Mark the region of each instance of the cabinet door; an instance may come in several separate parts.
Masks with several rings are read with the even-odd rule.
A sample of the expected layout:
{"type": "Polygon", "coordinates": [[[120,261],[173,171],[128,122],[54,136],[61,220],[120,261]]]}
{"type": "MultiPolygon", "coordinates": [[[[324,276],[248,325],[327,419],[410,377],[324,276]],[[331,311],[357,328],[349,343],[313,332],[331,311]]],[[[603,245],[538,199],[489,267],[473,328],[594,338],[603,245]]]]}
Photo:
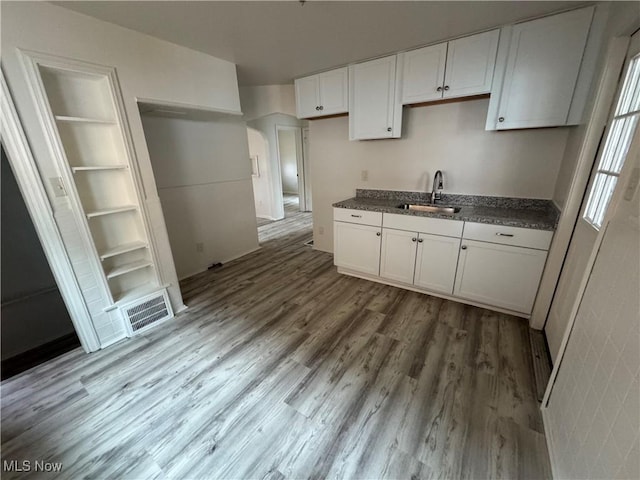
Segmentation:
{"type": "Polygon", "coordinates": [[[354,140],[399,137],[401,126],[401,105],[396,96],[396,64],[397,60],[396,55],[350,66],[349,71],[349,113],[350,139],[354,140]]]}
{"type": "Polygon", "coordinates": [[[442,98],[443,94],[442,90],[444,82],[445,72],[445,66],[447,54],[447,43],[426,47],[401,54],[403,61],[402,94],[402,104],[407,104],[425,102],[435,100],[442,98]]]}
{"type": "Polygon", "coordinates": [[[418,241],[414,285],[430,290],[448,294],[453,293],[456,270],[461,239],[456,238],[425,234],[420,233],[418,241]]]}
{"type": "Polygon", "coordinates": [[[547,251],[467,240],[463,239],[458,264],[454,294],[464,298],[530,315],[546,259],[547,251]]]}
{"type": "Polygon", "coordinates": [[[559,126],[566,124],[583,56],[594,9],[590,7],[519,24],[513,27],[496,118],[496,129],[505,129],[559,126]]]}
{"type": "Polygon", "coordinates": [[[382,234],[382,243],[380,269],[380,276],[387,279],[405,283],[412,284],[413,280],[416,255],[417,240],[418,234],[413,232],[389,229],[383,229],[382,234]]]}
{"type": "Polygon", "coordinates": [[[443,98],[448,98],[484,94],[491,91],[499,34],[499,30],[487,32],[455,40],[449,42],[448,48],[443,98]]]}
{"type": "Polygon", "coordinates": [[[380,227],[376,227],[342,222],[334,222],[334,265],[373,275],[379,275],[379,270],[381,235],[381,231],[380,227]]]}
{"type": "Polygon", "coordinates": [[[318,109],[320,105],[319,92],[319,79],[317,75],[311,76],[295,80],[296,107],[298,118],[306,118],[319,116],[320,112],[318,109]]]}
{"type": "Polygon", "coordinates": [[[342,68],[323,73],[318,75],[320,104],[321,109],[320,112],[323,115],[329,115],[348,112],[348,68],[342,68]]]}

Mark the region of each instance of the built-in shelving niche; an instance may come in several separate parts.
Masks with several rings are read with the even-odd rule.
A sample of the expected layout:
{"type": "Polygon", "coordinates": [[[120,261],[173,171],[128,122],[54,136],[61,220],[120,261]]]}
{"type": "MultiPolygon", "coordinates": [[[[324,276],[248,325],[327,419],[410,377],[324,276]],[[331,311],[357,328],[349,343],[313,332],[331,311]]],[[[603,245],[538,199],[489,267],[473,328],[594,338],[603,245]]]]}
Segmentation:
{"type": "Polygon", "coordinates": [[[142,214],[121,125],[114,101],[113,87],[109,74],[38,65],[39,72],[76,194],[82,209],[113,304],[128,304],[160,287],[142,214]]]}

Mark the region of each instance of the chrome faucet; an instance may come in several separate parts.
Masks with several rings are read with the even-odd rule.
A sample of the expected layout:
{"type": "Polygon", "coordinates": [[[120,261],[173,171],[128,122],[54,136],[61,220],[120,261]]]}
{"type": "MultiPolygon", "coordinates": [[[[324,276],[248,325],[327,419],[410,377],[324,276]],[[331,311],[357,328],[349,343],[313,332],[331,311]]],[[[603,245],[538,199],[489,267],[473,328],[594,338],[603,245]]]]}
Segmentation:
{"type": "Polygon", "coordinates": [[[434,176],[433,184],[431,192],[431,199],[429,203],[434,204],[436,201],[441,200],[441,192],[436,190],[443,190],[443,176],[441,171],[437,170],[434,176]]]}

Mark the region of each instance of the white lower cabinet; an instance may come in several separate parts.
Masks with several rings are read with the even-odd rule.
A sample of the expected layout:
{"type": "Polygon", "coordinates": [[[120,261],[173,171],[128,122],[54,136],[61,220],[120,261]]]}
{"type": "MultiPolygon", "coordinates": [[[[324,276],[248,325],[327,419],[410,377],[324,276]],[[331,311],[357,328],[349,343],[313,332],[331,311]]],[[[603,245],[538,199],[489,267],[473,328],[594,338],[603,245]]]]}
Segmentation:
{"type": "Polygon", "coordinates": [[[417,252],[415,264],[415,268],[414,285],[431,291],[449,294],[453,293],[456,270],[461,239],[456,238],[425,234],[421,233],[418,239],[417,252]]]}
{"type": "Polygon", "coordinates": [[[461,246],[454,292],[454,295],[467,299],[523,313],[530,314],[546,259],[547,251],[464,239],[461,246]]]}
{"type": "Polygon", "coordinates": [[[453,290],[461,238],[456,238],[384,228],[382,232],[382,243],[380,265],[380,277],[395,281],[414,285],[432,291],[451,295],[453,290]]]}
{"type": "Polygon", "coordinates": [[[540,282],[553,232],[542,230],[397,214],[392,214],[334,208],[334,264],[354,275],[360,273],[378,277],[382,281],[396,286],[413,288],[426,293],[440,294],[481,306],[493,307],[526,317],[530,315],[540,282]]]}
{"type": "Polygon", "coordinates": [[[380,260],[381,228],[377,226],[365,225],[335,221],[334,224],[334,265],[372,275],[379,275],[380,260]]]}
{"type": "Polygon", "coordinates": [[[399,230],[388,229],[384,228],[382,232],[382,243],[380,265],[380,276],[387,279],[409,284],[413,284],[417,242],[418,233],[399,230]]]}

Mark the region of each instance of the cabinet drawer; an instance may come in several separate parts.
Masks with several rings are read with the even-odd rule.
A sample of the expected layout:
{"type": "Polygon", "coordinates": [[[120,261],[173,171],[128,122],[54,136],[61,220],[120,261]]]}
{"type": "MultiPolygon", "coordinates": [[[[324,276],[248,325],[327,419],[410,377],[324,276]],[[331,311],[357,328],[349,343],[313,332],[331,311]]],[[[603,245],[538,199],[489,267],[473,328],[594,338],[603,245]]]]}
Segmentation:
{"type": "Polygon", "coordinates": [[[516,227],[477,223],[465,222],[464,229],[463,238],[468,239],[508,245],[518,246],[543,250],[548,250],[553,235],[553,231],[540,230],[516,227]]]}
{"type": "Polygon", "coordinates": [[[463,229],[464,222],[460,221],[436,218],[396,214],[389,214],[385,213],[383,217],[383,227],[388,228],[439,235],[454,237],[461,237],[463,229]]]}
{"type": "Polygon", "coordinates": [[[334,220],[338,221],[375,226],[382,226],[382,213],[351,209],[338,208],[334,208],[334,220]]]}

